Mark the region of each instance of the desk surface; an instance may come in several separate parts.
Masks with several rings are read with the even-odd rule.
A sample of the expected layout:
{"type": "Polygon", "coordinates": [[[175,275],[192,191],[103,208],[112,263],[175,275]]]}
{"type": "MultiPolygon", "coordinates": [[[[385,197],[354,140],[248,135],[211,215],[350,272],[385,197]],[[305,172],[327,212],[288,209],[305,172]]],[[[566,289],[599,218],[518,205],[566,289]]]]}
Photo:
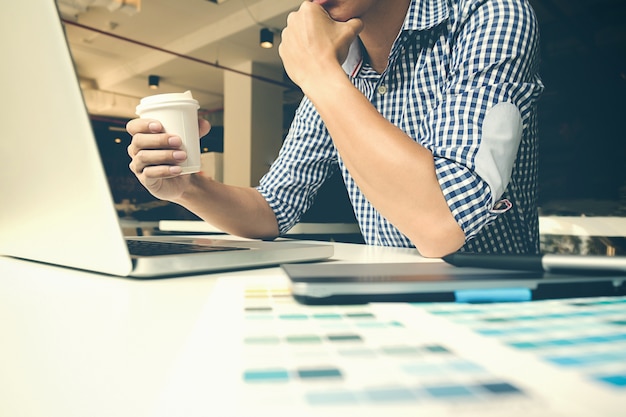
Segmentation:
{"type": "MultiPolygon", "coordinates": [[[[117,278],[0,257],[0,416],[91,417],[305,415],[377,416],[381,415],[478,416],[510,416],[618,416],[626,402],[626,299],[592,299],[492,305],[434,304],[375,304],[364,306],[304,306],[296,304],[289,295],[286,277],[279,268],[272,268],[147,281],[117,278]]],[[[336,243],[335,260],[353,262],[430,262],[411,250],[336,243]]]]}

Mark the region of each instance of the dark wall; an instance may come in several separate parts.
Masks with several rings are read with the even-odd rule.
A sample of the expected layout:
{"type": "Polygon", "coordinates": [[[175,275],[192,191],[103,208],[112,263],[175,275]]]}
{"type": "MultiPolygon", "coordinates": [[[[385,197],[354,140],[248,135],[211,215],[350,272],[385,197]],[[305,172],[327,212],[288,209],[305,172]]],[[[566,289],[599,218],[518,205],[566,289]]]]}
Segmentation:
{"type": "Polygon", "coordinates": [[[541,38],[541,73],[546,89],[539,106],[540,136],[540,204],[545,212],[563,214],[626,214],[626,130],[624,126],[626,115],[626,0],[531,0],[540,22],[541,38]]]}

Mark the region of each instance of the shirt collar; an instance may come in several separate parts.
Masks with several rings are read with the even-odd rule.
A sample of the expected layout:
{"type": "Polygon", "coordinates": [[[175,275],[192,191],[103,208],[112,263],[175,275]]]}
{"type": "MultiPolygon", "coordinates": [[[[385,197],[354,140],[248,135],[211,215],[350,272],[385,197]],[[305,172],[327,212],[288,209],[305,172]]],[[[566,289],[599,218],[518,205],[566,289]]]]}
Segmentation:
{"type": "MultiPolygon", "coordinates": [[[[439,24],[443,21],[448,18],[449,14],[447,0],[412,0],[410,5],[402,27],[401,32],[423,31],[431,29],[439,24]]],[[[348,55],[342,66],[345,72],[351,76],[355,76],[359,71],[362,65],[363,50],[360,40],[358,38],[354,40],[349,49],[348,55]]]]}

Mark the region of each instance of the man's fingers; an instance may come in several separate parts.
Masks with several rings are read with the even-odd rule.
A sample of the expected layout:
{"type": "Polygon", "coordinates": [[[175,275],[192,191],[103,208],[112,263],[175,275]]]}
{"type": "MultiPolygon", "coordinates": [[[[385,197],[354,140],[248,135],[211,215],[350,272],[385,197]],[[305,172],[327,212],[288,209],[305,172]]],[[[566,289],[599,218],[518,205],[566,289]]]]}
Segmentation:
{"type": "Polygon", "coordinates": [[[164,178],[179,174],[181,171],[178,165],[187,159],[187,153],[181,150],[152,150],[140,149],[132,158],[128,168],[137,175],[142,175],[154,178],[164,178]]]}
{"type": "Polygon", "coordinates": [[[183,162],[187,157],[186,152],[181,150],[151,150],[141,149],[134,155],[133,159],[136,164],[136,168],[140,171],[146,166],[159,165],[174,165],[183,162]]]}
{"type": "Polygon", "coordinates": [[[161,179],[171,178],[181,174],[182,168],[179,166],[158,165],[160,166],[149,166],[144,168],[142,174],[146,179],[160,180],[161,179]]]}
{"type": "Polygon", "coordinates": [[[152,119],[146,119],[136,118],[128,122],[126,126],[126,131],[133,136],[139,133],[163,133],[163,127],[159,121],[152,119]]]}
{"type": "Polygon", "coordinates": [[[201,138],[208,134],[211,128],[211,127],[210,123],[206,120],[201,118],[198,119],[199,131],[199,135],[201,138]]]}
{"type": "Polygon", "coordinates": [[[182,145],[182,139],[177,136],[171,136],[168,134],[140,134],[133,135],[133,139],[128,147],[128,153],[132,158],[139,152],[143,150],[150,150],[167,149],[172,150],[179,149],[182,145]]]}
{"type": "Polygon", "coordinates": [[[364,25],[361,19],[357,18],[353,18],[349,20],[344,23],[349,26],[354,32],[354,36],[358,36],[363,29],[364,25]]]}

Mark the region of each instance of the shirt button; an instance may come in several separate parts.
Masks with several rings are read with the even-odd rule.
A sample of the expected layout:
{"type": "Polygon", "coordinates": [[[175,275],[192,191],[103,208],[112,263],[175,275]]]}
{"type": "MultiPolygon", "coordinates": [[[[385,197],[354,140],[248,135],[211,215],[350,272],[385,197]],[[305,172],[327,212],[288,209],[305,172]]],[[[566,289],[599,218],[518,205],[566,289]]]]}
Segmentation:
{"type": "Polygon", "coordinates": [[[386,85],[380,85],[377,90],[380,95],[383,95],[387,93],[388,89],[386,85]]]}

